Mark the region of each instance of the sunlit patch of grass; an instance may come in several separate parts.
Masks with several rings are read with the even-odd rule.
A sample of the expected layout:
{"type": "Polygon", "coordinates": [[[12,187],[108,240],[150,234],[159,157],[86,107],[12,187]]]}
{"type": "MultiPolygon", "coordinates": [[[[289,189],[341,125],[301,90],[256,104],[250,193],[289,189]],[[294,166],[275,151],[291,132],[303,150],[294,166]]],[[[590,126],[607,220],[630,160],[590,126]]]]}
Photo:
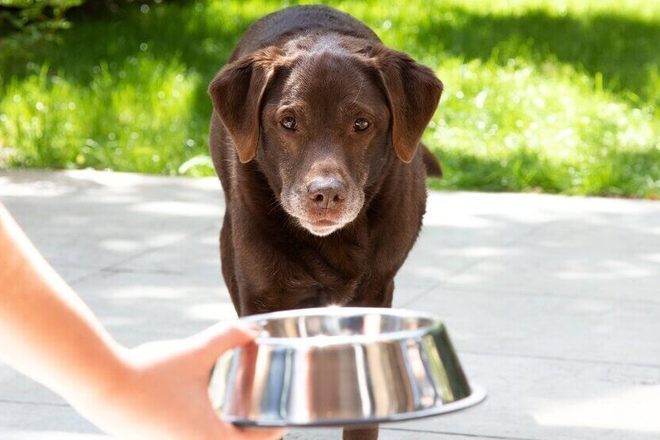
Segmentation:
{"type": "Polygon", "coordinates": [[[92,79],[83,87],[64,76],[48,74],[48,65],[40,66],[39,71],[23,80],[13,79],[6,88],[6,92],[0,103],[0,108],[6,109],[0,119],[6,138],[17,145],[17,153],[10,159],[15,166],[44,167],[92,167],[157,173],[178,168],[183,158],[193,155],[194,147],[206,143],[202,133],[194,131],[197,127],[189,121],[195,91],[200,80],[198,75],[190,74],[182,64],[171,61],[167,65],[151,57],[128,57],[124,63],[111,67],[105,62],[93,67],[92,79]]]}
{"type": "Polygon", "coordinates": [[[446,178],[432,183],[437,188],[467,187],[497,190],[541,190],[574,194],[634,195],[641,197],[657,195],[660,190],[660,150],[658,146],[658,122],[650,108],[640,109],[606,91],[596,90],[593,82],[587,75],[572,71],[572,67],[552,64],[536,67],[511,59],[508,66],[500,66],[475,60],[468,63],[458,60],[445,63],[443,70],[448,85],[440,110],[427,133],[426,141],[446,163],[446,178]]]}
{"type": "MultiPolygon", "coordinates": [[[[430,181],[433,188],[458,188],[660,197],[660,76],[657,69],[660,62],[660,2],[603,0],[459,0],[425,1],[325,1],[367,22],[389,46],[405,51],[434,69],[446,85],[440,108],[424,138],[443,163],[446,178],[430,181]]],[[[251,21],[293,2],[253,0],[240,2],[202,0],[156,5],[119,17],[73,22],[73,28],[61,34],[61,42],[48,42],[13,53],[0,52],[0,165],[57,168],[88,167],[167,174],[212,175],[206,142],[211,108],[205,88],[251,21]]]]}

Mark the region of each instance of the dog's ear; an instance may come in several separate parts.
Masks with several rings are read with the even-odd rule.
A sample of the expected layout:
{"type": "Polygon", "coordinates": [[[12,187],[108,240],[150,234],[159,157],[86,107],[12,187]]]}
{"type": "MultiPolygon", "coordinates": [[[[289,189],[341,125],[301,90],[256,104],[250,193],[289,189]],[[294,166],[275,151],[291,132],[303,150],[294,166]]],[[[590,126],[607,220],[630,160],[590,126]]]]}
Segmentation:
{"type": "Polygon", "coordinates": [[[397,156],[404,162],[409,163],[413,158],[424,130],[436,110],[443,88],[443,84],[435,75],[432,70],[417,63],[406,54],[380,46],[374,49],[372,56],[380,75],[387,97],[392,117],[392,140],[397,156]]]}
{"type": "Polygon", "coordinates": [[[208,91],[213,103],[214,110],[219,116],[234,142],[239,159],[243,163],[249,162],[255,157],[258,145],[260,132],[260,112],[262,98],[278,64],[281,59],[280,49],[275,48],[267,48],[243,57],[225,66],[210,83],[208,91]]]}

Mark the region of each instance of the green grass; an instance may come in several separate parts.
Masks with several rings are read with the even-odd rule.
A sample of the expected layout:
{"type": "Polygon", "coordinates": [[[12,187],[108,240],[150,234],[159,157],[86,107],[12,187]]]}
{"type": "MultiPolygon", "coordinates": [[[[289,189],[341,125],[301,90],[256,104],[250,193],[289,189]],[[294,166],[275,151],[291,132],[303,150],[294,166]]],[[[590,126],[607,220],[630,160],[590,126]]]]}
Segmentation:
{"type": "MultiPolygon", "coordinates": [[[[432,188],[532,191],[660,198],[660,72],[660,3],[641,0],[536,0],[409,0],[405,2],[368,0],[360,2],[326,2],[367,22],[389,46],[403,50],[435,70],[446,86],[439,110],[423,139],[442,161],[446,178],[431,181],[432,188]]],[[[206,157],[208,124],[211,108],[206,92],[207,83],[222,65],[245,28],[257,18],[286,4],[272,1],[221,2],[208,0],[153,5],[146,13],[138,11],[119,17],[75,22],[71,29],[63,32],[59,43],[50,41],[21,48],[0,44],[0,160],[5,166],[70,168],[89,167],[163,174],[209,175],[213,172],[206,157]]]]}

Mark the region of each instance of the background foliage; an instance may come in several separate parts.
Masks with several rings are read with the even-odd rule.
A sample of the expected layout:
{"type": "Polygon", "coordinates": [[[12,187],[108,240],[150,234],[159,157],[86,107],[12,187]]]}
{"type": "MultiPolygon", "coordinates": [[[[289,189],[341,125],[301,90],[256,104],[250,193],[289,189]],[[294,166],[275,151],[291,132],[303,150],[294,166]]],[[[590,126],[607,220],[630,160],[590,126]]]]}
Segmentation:
{"type": "Polygon", "coordinates": [[[70,23],[66,20],[65,15],[68,9],[81,5],[84,0],[0,0],[0,37],[2,41],[0,48],[4,54],[28,50],[30,45],[40,41],[53,38],[55,31],[68,28],[70,23]]]}
{"type": "MultiPolygon", "coordinates": [[[[561,192],[571,194],[618,195],[654,198],[660,197],[660,119],[659,115],[660,3],[641,0],[458,0],[424,1],[367,0],[326,2],[368,23],[389,46],[405,51],[434,69],[446,85],[440,107],[424,139],[443,162],[446,178],[431,181],[431,187],[496,190],[561,192]]],[[[28,39],[5,29],[0,44],[0,167],[90,167],[164,174],[212,175],[206,151],[208,123],[211,107],[205,90],[208,82],[223,63],[247,26],[255,19],[294,2],[255,0],[238,2],[201,0],[174,2],[89,2],[68,12],[72,27],[49,39],[47,30],[28,39]]],[[[75,6],[80,0],[42,1],[44,14],[61,28],[67,7],[75,6]]],[[[49,21],[27,20],[23,26],[49,21]]],[[[11,0],[12,4],[35,2],[11,0]]]]}

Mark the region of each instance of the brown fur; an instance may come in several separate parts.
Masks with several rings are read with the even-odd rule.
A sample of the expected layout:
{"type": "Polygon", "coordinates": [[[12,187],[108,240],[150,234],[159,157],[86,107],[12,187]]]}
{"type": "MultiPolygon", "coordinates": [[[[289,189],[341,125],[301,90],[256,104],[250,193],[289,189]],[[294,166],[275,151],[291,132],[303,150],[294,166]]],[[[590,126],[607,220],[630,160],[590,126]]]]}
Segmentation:
{"type": "MultiPolygon", "coordinates": [[[[419,234],[426,203],[426,169],[435,176],[441,173],[438,162],[420,143],[421,136],[436,108],[443,86],[431,71],[404,54],[384,47],[371,29],[347,15],[327,7],[309,6],[284,9],[261,19],[249,28],[228,62],[208,86],[214,107],[210,136],[210,150],[225,194],[226,210],[221,235],[222,272],[239,315],[332,304],[383,307],[391,307],[394,278],[419,234]],[[368,120],[367,129],[358,129],[358,120],[368,120]],[[286,128],[285,121],[295,120],[295,128],[286,128]]],[[[344,439],[377,439],[377,428],[344,431],[344,439]]]]}

